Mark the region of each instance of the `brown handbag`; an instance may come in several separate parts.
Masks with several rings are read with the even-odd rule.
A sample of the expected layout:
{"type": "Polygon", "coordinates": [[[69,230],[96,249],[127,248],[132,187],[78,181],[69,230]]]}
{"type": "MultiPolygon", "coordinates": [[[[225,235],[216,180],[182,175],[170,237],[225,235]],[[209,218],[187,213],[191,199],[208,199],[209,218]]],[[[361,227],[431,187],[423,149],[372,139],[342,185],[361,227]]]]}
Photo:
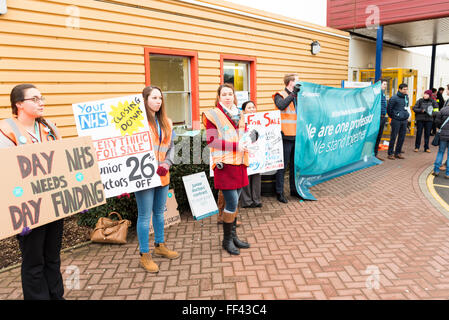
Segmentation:
{"type": "Polygon", "coordinates": [[[101,243],[120,244],[124,244],[127,242],[126,237],[127,239],[128,228],[131,224],[131,221],[122,218],[120,214],[116,212],[110,212],[108,217],[104,217],[99,218],[95,227],[91,234],[91,241],[101,243]],[[113,220],[109,218],[113,213],[119,217],[119,220],[113,220]]]}

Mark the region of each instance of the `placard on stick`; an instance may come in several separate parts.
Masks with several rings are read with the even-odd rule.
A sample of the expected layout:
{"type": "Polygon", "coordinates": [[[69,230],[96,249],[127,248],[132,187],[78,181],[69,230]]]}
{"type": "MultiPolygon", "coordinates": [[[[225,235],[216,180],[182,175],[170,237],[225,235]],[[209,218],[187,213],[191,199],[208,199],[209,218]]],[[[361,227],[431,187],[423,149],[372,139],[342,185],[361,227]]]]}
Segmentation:
{"type": "Polygon", "coordinates": [[[0,240],[22,232],[25,227],[32,229],[106,203],[103,187],[92,141],[90,137],[81,137],[55,141],[46,143],[32,144],[15,147],[0,149],[0,156],[2,160],[2,179],[0,179],[0,209],[4,213],[0,215],[0,240]]]}

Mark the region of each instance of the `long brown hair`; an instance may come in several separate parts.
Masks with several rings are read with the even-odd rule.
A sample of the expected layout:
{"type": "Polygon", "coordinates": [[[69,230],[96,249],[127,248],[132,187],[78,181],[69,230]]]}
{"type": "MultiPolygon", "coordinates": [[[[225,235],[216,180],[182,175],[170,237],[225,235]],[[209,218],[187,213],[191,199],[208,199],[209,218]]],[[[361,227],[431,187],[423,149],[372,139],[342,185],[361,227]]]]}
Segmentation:
{"type": "MultiPolygon", "coordinates": [[[[18,116],[18,110],[17,103],[20,102],[24,101],[25,97],[25,90],[33,88],[38,89],[32,84],[20,84],[15,86],[12,90],[10,94],[10,99],[12,111],[13,116],[16,117],[18,116]]],[[[50,130],[51,134],[55,136],[56,138],[56,133],[53,129],[53,127],[48,124],[46,120],[42,117],[40,117],[35,119],[37,122],[42,124],[50,130]]]]}
{"type": "Polygon", "coordinates": [[[235,94],[235,90],[233,85],[229,83],[225,83],[221,85],[220,85],[217,90],[217,94],[215,104],[216,107],[218,104],[220,99],[220,95],[223,88],[228,88],[232,89],[234,96],[234,104],[237,105],[238,103],[237,98],[235,94]]]}
{"type": "Polygon", "coordinates": [[[156,136],[159,136],[159,133],[155,131],[157,131],[157,127],[156,122],[151,112],[147,102],[148,98],[151,94],[152,91],[156,89],[160,91],[162,97],[162,101],[160,109],[155,113],[158,121],[161,128],[163,140],[162,141],[166,142],[166,139],[171,135],[169,120],[165,110],[164,97],[162,91],[159,87],[153,86],[148,86],[143,89],[142,94],[147,118],[156,136]]]}

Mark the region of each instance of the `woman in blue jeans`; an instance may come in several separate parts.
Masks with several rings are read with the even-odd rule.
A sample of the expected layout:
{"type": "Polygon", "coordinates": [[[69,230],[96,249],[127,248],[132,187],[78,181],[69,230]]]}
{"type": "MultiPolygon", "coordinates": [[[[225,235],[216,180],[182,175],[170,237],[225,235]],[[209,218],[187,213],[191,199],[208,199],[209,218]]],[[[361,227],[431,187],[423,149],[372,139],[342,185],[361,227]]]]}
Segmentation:
{"type": "Polygon", "coordinates": [[[154,255],[160,256],[171,259],[175,259],[179,257],[179,253],[168,249],[165,244],[164,235],[164,215],[169,185],[169,171],[170,167],[173,163],[174,153],[174,137],[172,121],[166,115],[163,96],[160,88],[152,86],[147,86],[142,93],[147,117],[151,131],[155,155],[158,162],[158,168],[156,172],[160,177],[162,186],[141,191],[135,192],[138,210],[137,231],[141,257],[140,262],[141,266],[147,271],[151,273],[156,273],[160,270],[157,265],[152,259],[149,249],[149,228],[151,216],[152,217],[155,239],[155,244],[154,255]]]}
{"type": "MultiPolygon", "coordinates": [[[[440,143],[439,148],[434,165],[434,170],[432,174],[435,176],[438,176],[440,171],[440,167],[442,163],[444,155],[449,146],[449,126],[448,122],[449,114],[449,106],[447,106],[442,109],[436,114],[435,121],[436,127],[440,129],[440,143]]],[[[445,178],[449,178],[449,167],[446,165],[446,169],[445,178]]]]}

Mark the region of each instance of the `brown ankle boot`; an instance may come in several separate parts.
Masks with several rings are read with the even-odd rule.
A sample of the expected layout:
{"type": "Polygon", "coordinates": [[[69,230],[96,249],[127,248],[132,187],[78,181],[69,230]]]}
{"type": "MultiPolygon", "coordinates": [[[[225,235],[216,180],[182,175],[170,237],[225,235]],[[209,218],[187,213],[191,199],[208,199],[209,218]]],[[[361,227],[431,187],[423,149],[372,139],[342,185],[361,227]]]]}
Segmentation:
{"type": "Polygon", "coordinates": [[[141,253],[140,265],[148,272],[153,273],[155,273],[159,272],[159,268],[157,264],[152,260],[152,257],[150,253],[141,253]]]}
{"type": "Polygon", "coordinates": [[[170,259],[175,259],[179,258],[180,254],[178,252],[169,250],[165,245],[165,243],[161,243],[159,244],[155,244],[154,254],[160,256],[170,259]]]}

